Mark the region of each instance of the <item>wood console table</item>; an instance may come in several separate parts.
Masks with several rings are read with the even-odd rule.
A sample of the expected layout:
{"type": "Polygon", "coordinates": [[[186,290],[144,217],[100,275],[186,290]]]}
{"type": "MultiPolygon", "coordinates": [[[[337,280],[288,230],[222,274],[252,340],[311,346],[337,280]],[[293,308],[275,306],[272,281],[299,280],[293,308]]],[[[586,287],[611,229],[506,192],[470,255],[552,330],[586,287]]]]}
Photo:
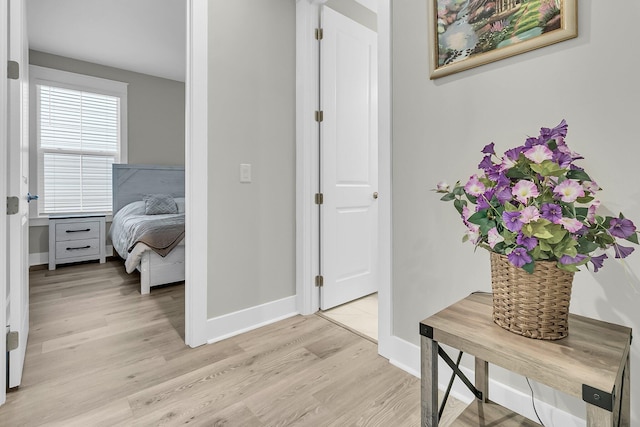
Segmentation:
{"type": "Polygon", "coordinates": [[[508,331],[493,323],[491,294],[473,294],[420,322],[421,346],[421,374],[422,426],[438,426],[438,355],[439,343],[448,345],[475,356],[475,386],[479,396],[460,417],[455,425],[470,426],[489,425],[490,421],[502,426],[534,426],[538,425],[490,401],[488,391],[488,364],[492,363],[573,396],[583,399],[586,403],[587,427],[630,426],[630,369],[629,356],[631,337],[631,328],[571,314],[569,318],[569,336],[561,340],[549,341],[526,338],[508,331]]]}

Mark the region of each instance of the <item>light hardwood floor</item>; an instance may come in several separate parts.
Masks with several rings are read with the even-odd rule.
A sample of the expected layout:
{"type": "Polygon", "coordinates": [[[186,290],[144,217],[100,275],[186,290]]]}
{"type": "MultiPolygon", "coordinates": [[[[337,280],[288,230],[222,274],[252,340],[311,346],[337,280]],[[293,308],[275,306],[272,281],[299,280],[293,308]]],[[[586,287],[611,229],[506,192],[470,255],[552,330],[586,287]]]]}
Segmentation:
{"type": "MultiPolygon", "coordinates": [[[[137,274],[127,276],[120,262],[112,260],[104,264],[90,263],[61,267],[54,271],[38,269],[31,272],[30,332],[23,381],[19,390],[8,393],[7,402],[0,410],[0,426],[146,426],[183,424],[213,426],[419,426],[420,399],[418,379],[393,366],[377,354],[376,344],[318,316],[297,316],[214,344],[192,349],[184,345],[184,284],[154,288],[149,296],[140,296],[137,274]]],[[[464,409],[454,405],[448,417],[464,409]]]]}

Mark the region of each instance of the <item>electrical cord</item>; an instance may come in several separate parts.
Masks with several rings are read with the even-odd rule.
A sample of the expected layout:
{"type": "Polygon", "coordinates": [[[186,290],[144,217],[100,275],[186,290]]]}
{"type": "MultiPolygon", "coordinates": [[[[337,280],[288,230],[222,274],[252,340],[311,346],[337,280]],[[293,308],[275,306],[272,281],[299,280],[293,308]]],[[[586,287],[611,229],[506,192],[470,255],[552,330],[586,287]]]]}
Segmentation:
{"type": "Polygon", "coordinates": [[[530,389],[531,393],[531,397],[533,409],[536,416],[538,420],[542,427],[545,427],[544,423],[541,420],[538,414],[535,404],[534,396],[534,392],[531,385],[528,377],[525,377],[528,385],[530,389]]]}

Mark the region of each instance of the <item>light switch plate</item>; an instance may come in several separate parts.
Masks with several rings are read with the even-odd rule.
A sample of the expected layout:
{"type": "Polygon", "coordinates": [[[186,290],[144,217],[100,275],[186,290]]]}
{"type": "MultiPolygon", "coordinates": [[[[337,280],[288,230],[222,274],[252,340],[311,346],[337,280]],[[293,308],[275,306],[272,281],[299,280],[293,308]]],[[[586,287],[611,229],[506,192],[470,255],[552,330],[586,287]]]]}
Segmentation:
{"type": "Polygon", "coordinates": [[[251,168],[251,164],[240,164],[240,182],[243,183],[250,183],[252,180],[251,168]]]}

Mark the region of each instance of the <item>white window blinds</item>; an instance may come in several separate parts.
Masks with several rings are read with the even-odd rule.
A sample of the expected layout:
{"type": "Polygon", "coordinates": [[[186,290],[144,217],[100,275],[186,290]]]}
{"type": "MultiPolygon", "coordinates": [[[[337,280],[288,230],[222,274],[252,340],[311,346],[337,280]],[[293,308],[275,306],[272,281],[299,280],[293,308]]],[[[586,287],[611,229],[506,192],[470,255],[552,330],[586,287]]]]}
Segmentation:
{"type": "Polygon", "coordinates": [[[112,189],[111,172],[113,163],[118,163],[120,159],[120,130],[121,101],[120,97],[42,84],[37,84],[36,88],[37,104],[37,126],[39,191],[41,198],[38,204],[39,214],[106,212],[112,211],[112,189]]]}

